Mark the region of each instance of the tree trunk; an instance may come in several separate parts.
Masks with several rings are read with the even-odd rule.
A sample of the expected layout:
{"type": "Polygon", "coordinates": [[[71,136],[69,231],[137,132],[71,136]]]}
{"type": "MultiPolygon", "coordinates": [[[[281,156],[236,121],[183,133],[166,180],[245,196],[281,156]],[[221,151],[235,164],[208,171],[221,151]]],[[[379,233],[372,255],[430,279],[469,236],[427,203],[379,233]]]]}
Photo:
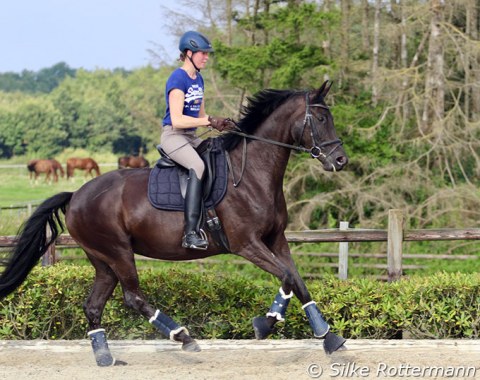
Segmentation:
{"type": "MultiPolygon", "coordinates": [[[[331,51],[331,28],[328,21],[323,21],[323,28],[325,32],[325,38],[322,42],[322,46],[325,57],[329,60],[332,58],[331,51]]],[[[325,0],[323,3],[323,11],[326,12],[330,12],[331,10],[331,0],[325,0]]]]}
{"type": "Polygon", "coordinates": [[[382,4],[382,0],[376,0],[375,3],[374,29],[373,32],[373,47],[372,70],[372,102],[375,107],[378,102],[378,83],[379,79],[378,70],[379,52],[380,30],[380,16],[382,4]]]}
{"type": "MultiPolygon", "coordinates": [[[[401,23],[401,45],[400,43],[401,67],[402,69],[406,70],[408,66],[407,34],[407,30],[406,13],[405,9],[406,7],[405,0],[399,0],[400,13],[401,23]]],[[[400,106],[402,109],[402,115],[403,123],[405,123],[409,116],[409,109],[408,100],[409,98],[407,93],[408,85],[408,76],[404,75],[402,79],[402,86],[401,97],[403,101],[401,102],[400,106]]]]}
{"type": "MultiPolygon", "coordinates": [[[[465,78],[466,91],[465,98],[465,114],[474,121],[480,120],[480,49],[474,47],[468,58],[469,61],[466,69],[465,78]]],[[[480,5],[478,0],[469,0],[466,5],[466,24],[467,28],[466,33],[473,41],[479,41],[479,9],[480,5]]]]}
{"type": "Polygon", "coordinates": [[[368,0],[362,0],[362,40],[363,52],[367,54],[370,52],[370,35],[369,30],[370,26],[369,13],[369,9],[370,5],[368,0]]]}
{"type": "Polygon", "coordinates": [[[445,92],[444,87],[445,83],[444,74],[444,53],[443,48],[441,24],[443,20],[445,5],[444,0],[431,0],[431,10],[430,35],[428,55],[425,91],[425,100],[422,118],[422,124],[421,131],[424,135],[430,133],[434,127],[440,127],[444,116],[444,96],[445,92]]]}
{"type": "Polygon", "coordinates": [[[340,57],[341,57],[339,81],[340,87],[346,86],[346,77],[348,72],[349,62],[349,57],[350,43],[349,38],[350,22],[350,18],[351,0],[341,0],[341,30],[340,35],[341,44],[340,57]]]}

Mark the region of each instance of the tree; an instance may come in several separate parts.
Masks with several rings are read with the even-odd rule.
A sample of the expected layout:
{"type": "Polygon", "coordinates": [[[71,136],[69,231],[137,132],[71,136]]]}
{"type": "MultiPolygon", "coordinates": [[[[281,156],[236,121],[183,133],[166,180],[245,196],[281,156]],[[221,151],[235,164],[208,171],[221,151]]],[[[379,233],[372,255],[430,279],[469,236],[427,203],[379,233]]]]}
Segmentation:
{"type": "Polygon", "coordinates": [[[444,88],[445,84],[444,75],[444,55],[442,37],[442,30],[441,26],[444,16],[445,5],[444,0],[431,0],[431,11],[430,34],[425,91],[425,100],[422,120],[421,133],[426,134],[431,132],[434,125],[440,127],[444,117],[445,108],[445,95],[444,88]]]}

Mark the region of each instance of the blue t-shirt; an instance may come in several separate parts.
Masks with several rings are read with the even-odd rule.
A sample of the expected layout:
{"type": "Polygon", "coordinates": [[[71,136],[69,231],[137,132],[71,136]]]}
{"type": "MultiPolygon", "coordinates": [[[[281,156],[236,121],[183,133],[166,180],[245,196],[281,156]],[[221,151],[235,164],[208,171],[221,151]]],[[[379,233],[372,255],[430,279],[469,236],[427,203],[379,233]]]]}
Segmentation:
{"type": "MultiPolygon", "coordinates": [[[[198,117],[203,99],[204,93],[204,82],[202,77],[198,71],[195,79],[190,78],[186,71],[180,68],[178,68],[172,73],[167,81],[165,94],[166,100],[166,113],[163,119],[163,126],[168,125],[172,125],[171,117],[170,113],[169,96],[170,91],[174,89],[180,89],[185,95],[183,114],[192,117],[198,117]]],[[[197,128],[190,128],[193,130],[197,128]]]]}

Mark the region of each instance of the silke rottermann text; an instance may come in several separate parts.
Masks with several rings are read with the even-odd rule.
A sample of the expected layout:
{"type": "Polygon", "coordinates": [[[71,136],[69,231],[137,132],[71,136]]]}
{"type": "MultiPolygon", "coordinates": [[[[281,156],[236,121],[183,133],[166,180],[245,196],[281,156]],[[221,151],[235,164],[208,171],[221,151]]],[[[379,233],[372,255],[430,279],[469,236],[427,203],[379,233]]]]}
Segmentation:
{"type": "MultiPolygon", "coordinates": [[[[363,366],[353,362],[347,363],[332,363],[328,368],[325,374],[331,377],[342,377],[346,378],[351,377],[405,377],[434,378],[476,378],[477,367],[473,366],[419,366],[407,364],[391,365],[384,363],[380,363],[375,367],[363,366]]],[[[319,365],[315,364],[311,364],[307,370],[310,377],[315,378],[321,377],[324,372],[323,368],[319,365]]]]}

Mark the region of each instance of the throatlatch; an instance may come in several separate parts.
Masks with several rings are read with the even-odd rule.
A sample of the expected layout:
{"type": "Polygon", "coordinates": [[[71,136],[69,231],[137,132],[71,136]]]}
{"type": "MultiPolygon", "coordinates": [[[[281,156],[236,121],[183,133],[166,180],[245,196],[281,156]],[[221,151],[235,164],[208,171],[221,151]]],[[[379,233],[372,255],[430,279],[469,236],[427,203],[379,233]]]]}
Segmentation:
{"type": "Polygon", "coordinates": [[[95,357],[98,366],[102,366],[102,367],[115,365],[115,360],[112,356],[110,352],[106,338],[105,329],[95,329],[87,333],[90,338],[92,347],[95,357]]]}
{"type": "Polygon", "coordinates": [[[171,340],[175,342],[175,335],[183,331],[188,335],[188,330],[184,327],[180,326],[168,316],[156,309],[155,315],[150,318],[149,322],[153,324],[162,334],[171,340]]]}

